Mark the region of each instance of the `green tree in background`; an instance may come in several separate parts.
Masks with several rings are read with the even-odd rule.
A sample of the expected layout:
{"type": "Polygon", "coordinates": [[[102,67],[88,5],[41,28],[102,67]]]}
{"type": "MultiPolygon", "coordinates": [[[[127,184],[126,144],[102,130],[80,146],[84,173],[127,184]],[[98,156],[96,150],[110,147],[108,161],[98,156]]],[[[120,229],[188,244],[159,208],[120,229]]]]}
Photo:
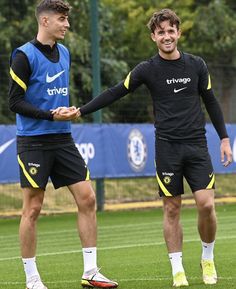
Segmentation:
{"type": "MultiPolygon", "coordinates": [[[[202,56],[213,69],[212,79],[218,84],[220,78],[222,86],[220,94],[225,115],[229,115],[230,99],[230,91],[235,73],[236,49],[236,4],[234,0],[165,0],[161,1],[147,0],[99,0],[99,9],[100,50],[101,62],[101,77],[103,89],[111,86],[122,80],[135,65],[157,53],[156,48],[150,38],[150,33],[146,26],[148,20],[154,11],[167,7],[175,10],[182,20],[182,35],[179,45],[181,50],[202,56]],[[217,65],[217,70],[214,69],[217,65]]],[[[1,71],[0,108],[0,123],[14,123],[14,113],[9,113],[7,96],[8,90],[9,58],[12,50],[34,37],[37,30],[34,13],[35,1],[25,0],[0,0],[0,23],[1,27],[0,36],[0,67],[1,71]]],[[[71,75],[71,88],[72,104],[78,106],[92,99],[91,86],[92,81],[91,68],[91,57],[90,52],[91,46],[90,23],[90,0],[68,0],[73,7],[70,19],[71,27],[64,42],[70,49],[72,58],[71,75]]],[[[136,92],[113,105],[103,110],[103,120],[117,122],[152,122],[151,100],[144,88],[140,88],[136,92]]],[[[88,116],[85,121],[91,120],[91,116],[88,116]]]]}
{"type": "MultiPolygon", "coordinates": [[[[72,1],[70,2],[73,7],[70,19],[71,24],[71,28],[67,35],[65,42],[70,49],[72,57],[71,90],[73,104],[78,106],[89,101],[92,97],[91,88],[92,79],[91,70],[91,48],[90,15],[90,2],[87,0],[82,1],[72,1]]],[[[117,81],[126,70],[127,72],[127,63],[119,57],[123,48],[121,47],[115,47],[113,43],[114,34],[117,34],[116,29],[111,29],[110,24],[113,20],[113,15],[109,9],[101,1],[99,7],[99,28],[101,52],[101,72],[104,86],[107,87],[112,81],[117,81]]],[[[104,115],[103,119],[109,120],[110,116],[109,111],[104,115]]],[[[92,119],[92,114],[86,118],[88,119],[92,119]]]]}
{"type": "Polygon", "coordinates": [[[17,47],[27,41],[32,39],[36,32],[36,22],[32,20],[34,16],[34,12],[31,1],[27,0],[22,1],[12,0],[13,1],[2,0],[0,3],[0,23],[1,27],[0,34],[1,59],[0,63],[1,75],[1,87],[0,91],[1,95],[0,100],[0,123],[12,123],[15,117],[13,113],[9,113],[8,106],[8,89],[9,67],[9,59],[13,48],[17,47]]]}
{"type": "MultiPolygon", "coordinates": [[[[118,48],[122,47],[119,57],[127,62],[129,69],[119,80],[123,79],[134,66],[141,61],[145,60],[157,53],[156,45],[151,41],[150,32],[147,27],[147,23],[153,13],[158,10],[169,7],[175,10],[184,20],[182,27],[183,31],[191,28],[193,24],[193,0],[172,1],[170,0],[163,1],[127,0],[120,0],[119,4],[111,0],[102,0],[108,10],[113,14],[112,22],[110,24],[110,29],[113,33],[112,46],[118,48]]],[[[153,122],[153,116],[151,99],[148,92],[145,87],[141,87],[132,94],[117,102],[104,110],[112,113],[114,122],[153,122]]],[[[113,86],[116,82],[116,77],[111,84],[113,86]]],[[[102,53],[104,48],[102,47],[102,53]]]]}
{"type": "Polygon", "coordinates": [[[220,83],[221,89],[219,97],[221,101],[224,115],[227,122],[230,121],[230,110],[232,93],[230,91],[234,83],[236,69],[235,64],[236,66],[236,31],[235,2],[234,5],[234,12],[232,8],[226,5],[226,1],[214,0],[216,1],[209,1],[208,5],[198,7],[195,14],[195,20],[191,30],[188,33],[184,46],[194,53],[203,57],[210,63],[212,73],[217,67],[218,69],[214,72],[218,82],[213,84],[217,87],[220,83]]]}
{"type": "MultiPolygon", "coordinates": [[[[13,49],[32,39],[35,35],[37,30],[37,23],[34,14],[35,2],[25,0],[19,1],[9,1],[5,0],[0,3],[0,23],[3,28],[0,33],[0,40],[2,60],[0,66],[2,73],[0,105],[0,123],[10,123],[14,122],[14,114],[9,113],[7,96],[8,90],[9,65],[8,62],[13,49]]],[[[73,8],[70,18],[71,27],[66,36],[65,43],[69,48],[71,52],[72,61],[71,70],[71,85],[70,89],[71,97],[71,104],[79,106],[91,99],[91,57],[90,53],[91,47],[90,20],[90,2],[87,0],[72,0],[69,1],[73,8]]],[[[104,52],[101,59],[101,66],[103,78],[105,81],[105,87],[107,82],[110,83],[112,79],[121,77],[121,72],[127,71],[127,62],[118,58],[121,48],[111,47],[112,40],[114,31],[111,32],[108,28],[113,16],[107,8],[101,2],[99,7],[101,44],[104,52]]]]}

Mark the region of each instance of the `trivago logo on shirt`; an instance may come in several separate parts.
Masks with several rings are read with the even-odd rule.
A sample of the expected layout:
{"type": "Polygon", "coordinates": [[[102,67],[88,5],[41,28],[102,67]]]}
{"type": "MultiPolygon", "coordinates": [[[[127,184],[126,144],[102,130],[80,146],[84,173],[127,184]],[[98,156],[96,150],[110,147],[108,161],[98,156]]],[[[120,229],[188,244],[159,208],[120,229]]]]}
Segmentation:
{"type": "Polygon", "coordinates": [[[177,79],[174,78],[170,79],[166,79],[167,84],[176,84],[180,83],[182,84],[186,84],[190,82],[191,82],[191,78],[179,78],[177,79]]]}
{"type": "Polygon", "coordinates": [[[66,87],[58,87],[60,88],[55,87],[51,89],[48,88],[47,91],[48,95],[51,96],[55,95],[60,94],[64,96],[68,95],[68,88],[66,87]]]}
{"type": "Polygon", "coordinates": [[[173,91],[174,93],[175,94],[180,93],[182,91],[187,89],[187,88],[186,84],[191,82],[191,78],[187,77],[189,78],[177,78],[179,79],[174,78],[170,79],[166,79],[166,82],[168,85],[179,84],[183,87],[174,87],[173,91]],[[183,86],[184,85],[186,86],[183,86]]]}

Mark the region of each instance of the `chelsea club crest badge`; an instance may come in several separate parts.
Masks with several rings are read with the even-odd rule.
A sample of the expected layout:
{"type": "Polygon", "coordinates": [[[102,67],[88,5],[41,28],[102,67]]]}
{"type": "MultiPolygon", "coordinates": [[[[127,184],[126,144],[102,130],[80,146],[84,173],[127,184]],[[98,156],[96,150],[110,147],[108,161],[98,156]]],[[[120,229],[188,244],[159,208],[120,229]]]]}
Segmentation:
{"type": "Polygon", "coordinates": [[[147,145],[144,137],[142,133],[137,129],[133,129],[129,134],[128,139],[128,159],[131,166],[134,171],[138,172],[142,171],[145,166],[147,159],[147,145]]]}

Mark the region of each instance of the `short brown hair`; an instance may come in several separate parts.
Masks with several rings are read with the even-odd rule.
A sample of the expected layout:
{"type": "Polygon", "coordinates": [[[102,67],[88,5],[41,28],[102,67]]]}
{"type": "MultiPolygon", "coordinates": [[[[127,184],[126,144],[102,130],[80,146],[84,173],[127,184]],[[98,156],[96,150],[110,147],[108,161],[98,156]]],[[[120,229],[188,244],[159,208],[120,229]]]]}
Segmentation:
{"type": "Polygon", "coordinates": [[[39,3],[36,7],[35,13],[37,20],[38,18],[38,17],[42,12],[51,11],[57,13],[61,13],[67,15],[68,15],[71,9],[71,6],[66,2],[62,0],[43,0],[39,2],[39,3]]]}
{"type": "Polygon", "coordinates": [[[164,21],[169,20],[171,25],[172,26],[176,25],[177,30],[179,30],[179,27],[181,23],[180,19],[176,14],[175,12],[170,9],[166,9],[168,8],[158,11],[154,12],[147,25],[147,26],[151,31],[153,34],[157,27],[161,27],[161,23],[164,21]]]}

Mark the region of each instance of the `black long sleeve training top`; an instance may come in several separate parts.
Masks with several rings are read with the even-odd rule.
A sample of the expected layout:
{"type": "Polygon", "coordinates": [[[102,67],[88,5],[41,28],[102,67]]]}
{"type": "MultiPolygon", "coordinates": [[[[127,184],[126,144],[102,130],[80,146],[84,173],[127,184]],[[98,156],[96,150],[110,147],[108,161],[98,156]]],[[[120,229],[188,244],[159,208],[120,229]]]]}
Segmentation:
{"type": "Polygon", "coordinates": [[[168,140],[188,141],[192,142],[205,140],[205,119],[201,104],[201,97],[212,122],[220,138],[220,139],[228,137],[225,126],[222,111],[218,102],[214,95],[211,85],[210,76],[206,65],[202,58],[185,53],[181,53],[180,59],[174,60],[166,60],[162,58],[158,54],[146,61],[140,63],[127,75],[126,79],[115,86],[106,90],[87,104],[80,108],[81,116],[93,112],[106,106],[123,97],[134,90],[141,85],[145,84],[149,90],[152,98],[156,132],[156,136],[168,140]]]}

